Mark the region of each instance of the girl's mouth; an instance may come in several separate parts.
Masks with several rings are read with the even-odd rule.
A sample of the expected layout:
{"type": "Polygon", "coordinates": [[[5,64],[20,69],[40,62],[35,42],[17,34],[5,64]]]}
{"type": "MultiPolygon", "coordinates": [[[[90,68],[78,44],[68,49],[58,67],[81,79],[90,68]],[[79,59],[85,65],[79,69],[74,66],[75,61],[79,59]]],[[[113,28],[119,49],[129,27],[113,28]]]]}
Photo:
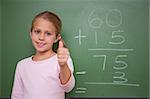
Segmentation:
{"type": "Polygon", "coordinates": [[[38,42],[36,42],[37,46],[37,47],[41,48],[45,46],[43,45],[46,45],[46,43],[38,42]]]}

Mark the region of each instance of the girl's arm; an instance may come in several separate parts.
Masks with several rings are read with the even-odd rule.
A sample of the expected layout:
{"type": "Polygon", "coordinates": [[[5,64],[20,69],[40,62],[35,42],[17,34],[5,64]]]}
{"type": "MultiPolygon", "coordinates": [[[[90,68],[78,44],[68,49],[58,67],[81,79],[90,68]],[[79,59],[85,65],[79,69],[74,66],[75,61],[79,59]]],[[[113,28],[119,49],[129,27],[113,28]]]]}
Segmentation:
{"type": "Polygon", "coordinates": [[[61,85],[66,92],[68,92],[72,90],[75,84],[75,80],[73,74],[73,64],[71,58],[70,58],[68,49],[63,47],[63,42],[61,41],[59,41],[59,47],[57,53],[58,58],[58,62],[60,66],[60,76],[59,74],[60,78],[61,85]]]}
{"type": "Polygon", "coordinates": [[[68,66],[68,64],[63,65],[65,66],[60,66],[60,80],[62,85],[65,85],[69,80],[71,76],[71,72],[68,66]]]}
{"type": "Polygon", "coordinates": [[[73,73],[74,69],[73,71],[73,64],[71,59],[70,56],[67,62],[66,66],[62,67],[60,67],[60,77],[61,87],[66,91],[64,92],[69,92],[74,88],[75,84],[75,79],[73,73]]]}
{"type": "Polygon", "coordinates": [[[19,66],[18,64],[16,69],[14,81],[11,97],[11,99],[22,99],[23,91],[23,86],[20,73],[19,66]]]}

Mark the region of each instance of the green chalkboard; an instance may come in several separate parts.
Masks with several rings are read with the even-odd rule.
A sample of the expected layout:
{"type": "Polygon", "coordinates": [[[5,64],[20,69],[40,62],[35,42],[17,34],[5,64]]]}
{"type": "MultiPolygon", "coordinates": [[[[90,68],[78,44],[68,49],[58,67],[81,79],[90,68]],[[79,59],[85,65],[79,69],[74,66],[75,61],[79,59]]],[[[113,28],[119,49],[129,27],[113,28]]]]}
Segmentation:
{"type": "Polygon", "coordinates": [[[36,14],[42,11],[48,10],[54,12],[60,16],[62,20],[63,24],[62,35],[65,41],[69,47],[74,63],[75,70],[74,72],[76,80],[76,85],[74,89],[66,96],[71,97],[148,97],[149,91],[149,35],[148,27],[149,17],[149,5],[148,0],[48,0],[13,0],[15,1],[7,0],[3,0],[2,3],[2,70],[2,96],[6,97],[10,95],[12,86],[15,67],[17,62],[21,59],[29,56],[33,54],[34,52],[29,35],[30,27],[32,19],[36,14]]]}

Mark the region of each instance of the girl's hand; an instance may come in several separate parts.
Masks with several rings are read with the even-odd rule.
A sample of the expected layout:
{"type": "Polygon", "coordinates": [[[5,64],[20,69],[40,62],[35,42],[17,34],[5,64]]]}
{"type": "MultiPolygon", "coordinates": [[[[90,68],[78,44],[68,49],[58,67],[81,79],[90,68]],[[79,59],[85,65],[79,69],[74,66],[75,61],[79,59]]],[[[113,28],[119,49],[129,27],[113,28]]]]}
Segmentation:
{"type": "Polygon", "coordinates": [[[63,67],[63,66],[67,65],[67,61],[69,56],[69,50],[68,49],[64,47],[64,44],[60,39],[58,48],[57,53],[58,61],[59,65],[63,67]]]}
{"type": "Polygon", "coordinates": [[[69,50],[68,49],[64,47],[64,45],[63,40],[62,42],[60,39],[57,53],[58,61],[58,62],[60,66],[60,72],[59,76],[61,84],[64,85],[68,82],[71,76],[71,72],[68,66],[67,62],[69,55],[69,50]]]}

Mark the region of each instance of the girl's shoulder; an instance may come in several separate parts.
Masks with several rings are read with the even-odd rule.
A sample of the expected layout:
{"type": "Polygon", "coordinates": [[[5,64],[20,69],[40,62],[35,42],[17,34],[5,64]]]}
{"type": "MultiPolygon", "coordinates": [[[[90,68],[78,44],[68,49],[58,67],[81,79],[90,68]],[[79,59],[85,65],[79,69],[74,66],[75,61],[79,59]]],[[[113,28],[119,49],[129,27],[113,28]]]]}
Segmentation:
{"type": "Polygon", "coordinates": [[[32,56],[27,56],[29,57],[25,57],[18,61],[18,64],[23,64],[29,62],[33,61],[32,60],[32,56]]]}

